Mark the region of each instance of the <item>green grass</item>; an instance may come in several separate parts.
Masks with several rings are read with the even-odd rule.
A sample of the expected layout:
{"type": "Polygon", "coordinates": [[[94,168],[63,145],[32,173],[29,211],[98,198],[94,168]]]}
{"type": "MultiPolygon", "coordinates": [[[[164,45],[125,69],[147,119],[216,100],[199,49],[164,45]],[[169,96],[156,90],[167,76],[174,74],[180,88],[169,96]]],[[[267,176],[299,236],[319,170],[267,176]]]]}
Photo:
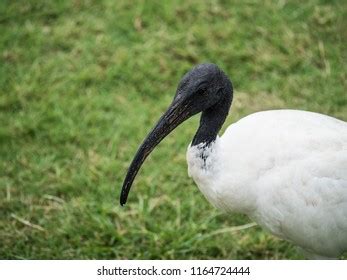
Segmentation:
{"type": "Polygon", "coordinates": [[[235,100],[226,125],[252,112],[276,108],[293,108],[316,111],[347,120],[347,20],[347,10],[342,1],[216,1],[181,0],[177,1],[63,1],[8,1],[0,1],[0,255],[1,259],[227,259],[297,259],[302,257],[292,245],[276,238],[256,227],[232,233],[209,235],[217,230],[249,223],[249,218],[239,215],[224,215],[209,205],[187,174],[185,152],[197,126],[197,116],[185,123],[159,145],[144,165],[137,178],[127,206],[123,208],[118,205],[118,197],[125,172],[140,142],[171,101],[180,77],[195,64],[208,61],[219,65],[231,76],[235,89],[235,100]]]}

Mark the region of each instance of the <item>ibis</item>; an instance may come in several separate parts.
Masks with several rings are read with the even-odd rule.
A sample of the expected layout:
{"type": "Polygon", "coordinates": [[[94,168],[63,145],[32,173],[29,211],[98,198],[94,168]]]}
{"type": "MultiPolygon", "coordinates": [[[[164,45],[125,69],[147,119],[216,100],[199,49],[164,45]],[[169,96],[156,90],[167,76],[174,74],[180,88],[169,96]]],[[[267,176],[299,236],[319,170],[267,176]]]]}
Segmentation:
{"type": "Polygon", "coordinates": [[[233,97],[233,86],[227,75],[215,64],[205,63],[196,66],[183,76],[177,88],[173,101],[140,146],[127,172],[120,195],[120,204],[124,205],[135,177],[146,158],[163,139],[181,123],[196,114],[201,113],[200,124],[187,150],[188,173],[193,179],[202,193],[212,205],[228,213],[236,212],[246,214],[260,226],[276,236],[289,241],[301,248],[310,259],[334,259],[347,251],[347,123],[329,116],[312,112],[297,110],[272,110],[253,113],[230,125],[220,138],[218,134],[229,113],[233,97]]]}

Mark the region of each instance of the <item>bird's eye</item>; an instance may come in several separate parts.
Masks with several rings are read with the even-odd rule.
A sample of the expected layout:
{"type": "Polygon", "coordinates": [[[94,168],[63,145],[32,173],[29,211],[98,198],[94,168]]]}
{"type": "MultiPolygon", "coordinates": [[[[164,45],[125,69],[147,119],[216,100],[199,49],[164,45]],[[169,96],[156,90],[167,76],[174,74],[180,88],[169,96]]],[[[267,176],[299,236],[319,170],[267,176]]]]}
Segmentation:
{"type": "Polygon", "coordinates": [[[203,85],[200,85],[197,90],[197,93],[200,94],[205,94],[207,91],[207,87],[204,83],[203,85]]]}
{"type": "Polygon", "coordinates": [[[197,94],[201,95],[199,94],[205,94],[206,90],[206,88],[200,88],[197,90],[197,94]]]}
{"type": "Polygon", "coordinates": [[[199,84],[197,88],[198,88],[196,92],[199,94],[205,94],[207,90],[207,84],[204,82],[203,82],[199,84]]]}

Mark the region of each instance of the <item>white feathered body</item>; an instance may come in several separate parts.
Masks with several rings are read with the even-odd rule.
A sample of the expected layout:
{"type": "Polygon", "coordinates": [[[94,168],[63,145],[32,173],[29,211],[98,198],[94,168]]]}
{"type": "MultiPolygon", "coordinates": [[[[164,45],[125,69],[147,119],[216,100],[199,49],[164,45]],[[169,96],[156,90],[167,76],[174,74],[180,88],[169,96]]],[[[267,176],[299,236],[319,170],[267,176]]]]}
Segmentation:
{"type": "Polygon", "coordinates": [[[225,133],[207,148],[202,145],[189,147],[187,152],[188,172],[208,200],[217,208],[230,212],[239,212],[247,215],[268,231],[299,246],[312,256],[330,258],[336,257],[347,250],[347,123],[321,114],[294,110],[274,110],[256,113],[248,116],[229,126],[225,133]]]}

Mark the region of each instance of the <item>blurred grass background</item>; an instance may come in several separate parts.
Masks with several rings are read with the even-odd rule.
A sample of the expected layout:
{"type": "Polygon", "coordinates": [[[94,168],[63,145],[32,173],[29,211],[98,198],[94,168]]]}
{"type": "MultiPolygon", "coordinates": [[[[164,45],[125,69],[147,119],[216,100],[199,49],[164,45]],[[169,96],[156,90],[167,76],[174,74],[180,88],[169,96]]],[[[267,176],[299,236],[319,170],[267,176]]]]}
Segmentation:
{"type": "Polygon", "coordinates": [[[295,259],[303,258],[291,244],[273,237],[257,227],[231,233],[217,233],[221,230],[251,222],[242,215],[224,215],[209,205],[187,174],[185,158],[186,148],[197,128],[198,116],[183,124],[157,148],[140,171],[126,208],[118,206],[118,196],[125,172],[140,142],[171,101],[180,77],[196,63],[215,62],[233,78],[235,97],[230,116],[225,126],[252,112],[276,108],[294,108],[319,112],[347,120],[347,10],[345,1],[260,1],[213,0],[145,1],[110,0],[96,1],[18,1],[2,0],[0,6],[0,255],[2,259],[208,259],[295,259]]]}

